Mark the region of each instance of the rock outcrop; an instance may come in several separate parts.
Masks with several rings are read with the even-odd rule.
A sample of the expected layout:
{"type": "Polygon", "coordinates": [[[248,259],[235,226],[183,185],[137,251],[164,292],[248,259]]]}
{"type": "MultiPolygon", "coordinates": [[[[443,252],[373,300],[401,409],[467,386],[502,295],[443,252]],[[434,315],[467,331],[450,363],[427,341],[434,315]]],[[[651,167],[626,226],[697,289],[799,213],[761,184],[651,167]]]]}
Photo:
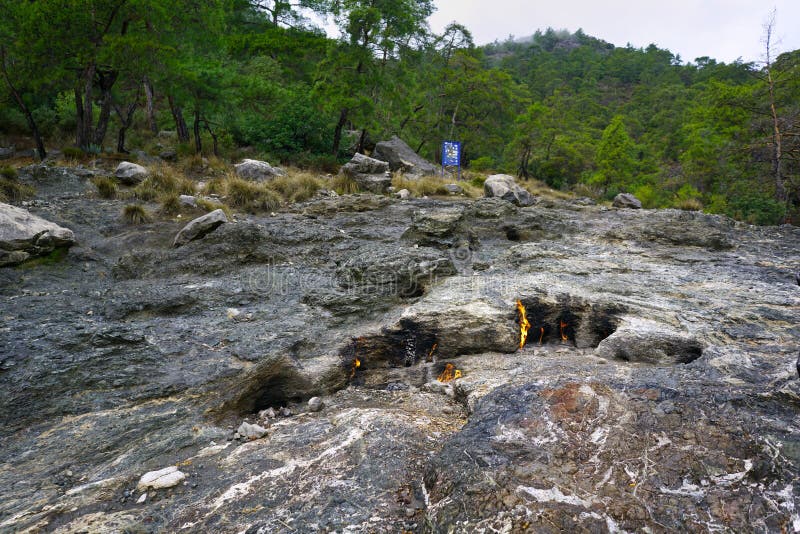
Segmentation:
{"type": "Polygon", "coordinates": [[[0,297],[4,302],[0,332],[0,531],[116,532],[389,532],[686,531],[790,531],[800,508],[800,445],[797,434],[800,291],[794,276],[800,269],[800,230],[790,226],[760,228],[709,215],[671,210],[614,210],[575,201],[544,200],[525,208],[497,198],[396,200],[371,194],[318,198],[273,214],[247,215],[177,249],[170,246],[181,225],[171,220],[133,229],[117,222],[124,200],[98,200],[73,171],[30,170],[20,174],[40,189],[30,211],[72,228],[81,241],[62,260],[28,269],[0,269],[0,297]],[[522,342],[520,305],[530,327],[522,342]],[[141,476],[168,465],[168,472],[141,476]]]}
{"type": "Polygon", "coordinates": [[[272,166],[267,162],[249,159],[244,159],[243,161],[235,165],[235,171],[238,176],[249,180],[262,181],[269,180],[277,176],[282,176],[286,174],[282,169],[272,166]]]}
{"type": "Polygon", "coordinates": [[[421,157],[399,137],[393,136],[390,140],[377,143],[372,155],[375,158],[387,162],[391,171],[401,171],[406,174],[419,176],[436,174],[439,168],[421,157]]]}
{"type": "Polygon", "coordinates": [[[0,202],[0,267],[19,264],[33,257],[41,256],[52,252],[58,248],[68,248],[76,242],[72,231],[34,215],[25,209],[6,204],[0,202]]]}
{"type": "Polygon", "coordinates": [[[356,152],[351,161],[341,167],[340,173],[354,180],[362,190],[378,194],[383,194],[387,193],[392,181],[388,163],[356,152]]]}
{"type": "Polygon", "coordinates": [[[501,175],[492,175],[488,177],[484,183],[484,189],[485,197],[490,198],[499,198],[518,206],[529,206],[534,204],[535,200],[533,196],[526,190],[517,184],[512,176],[499,174],[501,175]]]}
{"type": "Polygon", "coordinates": [[[145,167],[131,162],[123,161],[117,167],[114,173],[115,178],[121,183],[125,185],[136,185],[140,183],[148,176],[149,172],[145,167]]]}
{"type": "Polygon", "coordinates": [[[221,225],[228,222],[225,212],[221,209],[217,209],[191,221],[175,236],[173,243],[173,247],[179,247],[192,241],[203,237],[215,230],[221,225]]]}
{"type": "Polygon", "coordinates": [[[612,206],[616,208],[641,209],[642,205],[641,201],[633,195],[629,193],[620,193],[616,195],[613,201],[612,206]]]}

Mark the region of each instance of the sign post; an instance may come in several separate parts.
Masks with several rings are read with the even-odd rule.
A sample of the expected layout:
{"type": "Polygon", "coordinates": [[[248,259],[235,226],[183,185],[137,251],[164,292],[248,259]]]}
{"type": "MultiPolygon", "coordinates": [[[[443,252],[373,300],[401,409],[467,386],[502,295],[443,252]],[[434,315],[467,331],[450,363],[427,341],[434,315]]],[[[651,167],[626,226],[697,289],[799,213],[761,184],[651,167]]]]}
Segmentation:
{"type": "Polygon", "coordinates": [[[450,166],[457,166],[458,170],[458,180],[461,181],[461,143],[456,141],[444,141],[442,145],[442,175],[444,178],[445,167],[450,166]]]}

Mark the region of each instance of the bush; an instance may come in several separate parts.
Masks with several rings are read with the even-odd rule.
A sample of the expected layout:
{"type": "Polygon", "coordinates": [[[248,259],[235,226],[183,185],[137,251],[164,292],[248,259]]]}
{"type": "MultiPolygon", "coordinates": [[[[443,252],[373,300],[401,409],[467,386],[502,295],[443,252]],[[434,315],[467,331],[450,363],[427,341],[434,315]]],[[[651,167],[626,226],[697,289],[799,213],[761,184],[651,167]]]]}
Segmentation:
{"type": "Polygon", "coordinates": [[[673,207],[681,210],[688,211],[702,211],[703,205],[700,199],[696,198],[687,198],[683,199],[679,199],[673,202],[673,207]]]}
{"type": "Polygon", "coordinates": [[[135,198],[145,201],[151,201],[162,196],[181,194],[195,195],[195,183],[177,170],[167,165],[160,165],[151,170],[150,174],[138,185],[134,189],[134,194],[135,198]]]}
{"type": "Polygon", "coordinates": [[[15,167],[9,166],[5,166],[0,168],[0,177],[4,178],[8,180],[16,180],[18,177],[18,173],[15,167]]]}
{"type": "Polygon", "coordinates": [[[469,168],[475,171],[484,172],[489,171],[495,168],[495,162],[492,157],[488,156],[483,156],[473,160],[469,162],[469,168]]]}
{"type": "Polygon", "coordinates": [[[96,177],[92,179],[92,182],[98,190],[99,197],[106,199],[114,199],[117,195],[117,185],[115,179],[108,177],[96,177]]]}
{"type": "Polygon", "coordinates": [[[123,218],[126,223],[136,225],[146,223],[152,220],[150,216],[143,206],[136,204],[129,204],[124,207],[123,212],[123,218]]]}
{"type": "Polygon", "coordinates": [[[79,160],[83,159],[86,155],[82,149],[75,147],[69,146],[71,147],[66,147],[62,149],[62,154],[65,160],[79,160]]]}

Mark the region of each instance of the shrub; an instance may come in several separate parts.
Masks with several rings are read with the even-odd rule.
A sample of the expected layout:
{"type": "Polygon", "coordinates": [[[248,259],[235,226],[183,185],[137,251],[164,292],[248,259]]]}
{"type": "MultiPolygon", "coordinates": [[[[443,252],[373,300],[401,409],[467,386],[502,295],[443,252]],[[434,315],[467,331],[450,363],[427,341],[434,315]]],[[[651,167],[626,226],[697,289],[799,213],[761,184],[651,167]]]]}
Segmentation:
{"type": "Polygon", "coordinates": [[[62,154],[65,160],[79,160],[84,158],[85,154],[83,150],[77,147],[63,147],[62,154]]]}
{"type": "Polygon", "coordinates": [[[151,169],[149,176],[133,189],[135,198],[145,201],[151,201],[163,195],[186,194],[192,195],[195,194],[195,183],[180,172],[168,165],[163,164],[151,169]]]}
{"type": "Polygon", "coordinates": [[[691,197],[693,198],[688,198],[676,200],[673,204],[675,208],[686,211],[702,211],[703,205],[700,199],[691,197]]]}
{"type": "Polygon", "coordinates": [[[483,156],[473,160],[469,162],[469,167],[471,170],[484,172],[489,171],[495,167],[495,163],[492,157],[488,156],[483,156]]]}
{"type": "Polygon", "coordinates": [[[484,184],[486,180],[487,176],[481,175],[476,175],[469,180],[469,182],[472,186],[480,188],[483,188],[484,184]]]}
{"type": "Polygon", "coordinates": [[[126,223],[136,225],[146,223],[152,221],[150,216],[143,206],[136,204],[129,204],[124,207],[123,212],[123,218],[126,223]]]}
{"type": "Polygon", "coordinates": [[[10,180],[16,180],[18,177],[18,173],[15,167],[9,166],[5,166],[0,169],[0,177],[10,180]]]}
{"type": "Polygon", "coordinates": [[[92,179],[92,182],[98,190],[99,197],[106,199],[114,199],[117,195],[117,185],[114,179],[109,177],[96,177],[92,179]]]}

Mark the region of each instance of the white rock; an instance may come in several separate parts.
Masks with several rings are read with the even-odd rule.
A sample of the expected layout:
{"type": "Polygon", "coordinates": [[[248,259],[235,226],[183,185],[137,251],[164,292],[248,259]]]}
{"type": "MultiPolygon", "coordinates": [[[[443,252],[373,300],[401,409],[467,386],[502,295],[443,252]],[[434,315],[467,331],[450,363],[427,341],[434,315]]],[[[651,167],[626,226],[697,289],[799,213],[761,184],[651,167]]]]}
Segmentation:
{"type": "Polygon", "coordinates": [[[237,431],[242,437],[249,439],[259,439],[267,434],[267,430],[259,425],[243,422],[240,426],[237,431]]]}
{"type": "Polygon", "coordinates": [[[236,174],[241,177],[253,180],[264,180],[273,178],[276,176],[282,176],[286,174],[281,168],[272,167],[269,163],[262,161],[249,159],[245,159],[240,163],[235,165],[236,174]]]}
{"type": "Polygon", "coordinates": [[[410,198],[411,194],[409,190],[407,189],[402,189],[396,193],[395,194],[396,197],[402,200],[406,200],[410,198]]]}
{"type": "Polygon", "coordinates": [[[137,486],[138,491],[145,491],[148,489],[160,489],[173,487],[185,480],[186,476],[183,472],[179,471],[176,466],[171,466],[160,470],[148,472],[141,477],[137,486]]]}
{"type": "Polygon", "coordinates": [[[137,164],[125,161],[119,164],[115,171],[115,177],[122,183],[126,185],[135,185],[143,181],[149,173],[146,168],[137,164]]]}
{"type": "Polygon", "coordinates": [[[147,493],[143,493],[139,498],[137,501],[137,504],[141,504],[145,503],[146,499],[147,499],[148,495],[147,493]]]}
{"type": "Polygon", "coordinates": [[[312,397],[308,402],[309,411],[316,412],[320,411],[323,407],[323,401],[318,397],[312,397]]]}

